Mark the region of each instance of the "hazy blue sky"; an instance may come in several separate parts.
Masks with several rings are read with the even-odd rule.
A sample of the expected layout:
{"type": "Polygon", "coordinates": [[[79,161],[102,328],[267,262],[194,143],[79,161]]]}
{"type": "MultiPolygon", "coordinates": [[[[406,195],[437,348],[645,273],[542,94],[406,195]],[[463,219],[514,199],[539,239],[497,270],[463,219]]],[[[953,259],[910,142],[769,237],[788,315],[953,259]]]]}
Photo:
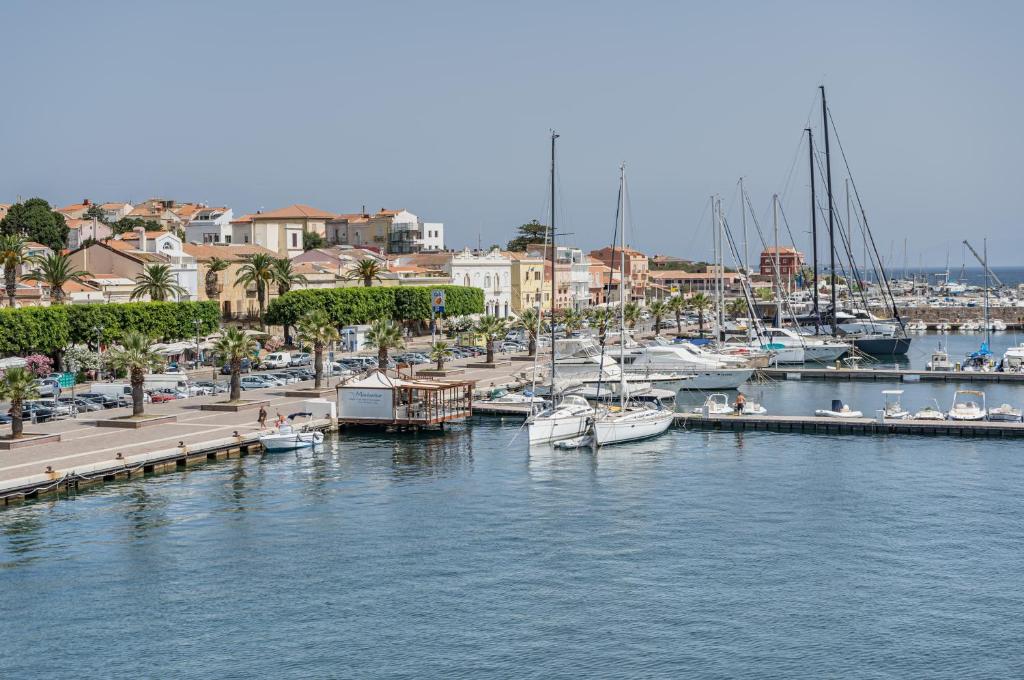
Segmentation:
{"type": "MultiPolygon", "coordinates": [[[[823,83],[880,247],[902,263],[903,238],[910,238],[911,265],[960,261],[960,239],[988,237],[993,264],[1022,264],[1019,203],[1022,103],[1022,3],[896,2],[304,2],[5,2],[0,7],[5,92],[0,110],[0,202],[39,194],[60,205],[80,199],[137,200],[156,195],[231,205],[237,213],[301,202],[340,212],[405,206],[427,220],[443,221],[452,247],[506,241],[515,224],[545,216],[549,127],[560,131],[560,220],[584,248],[610,241],[619,161],[628,163],[636,247],[698,258],[711,255],[706,196],[718,191],[738,224],[735,185],[743,174],[759,214],[766,215],[772,191],[782,191],[796,156],[783,207],[803,248],[808,226],[806,152],[796,157],[803,129],[823,83]]],[[[836,161],[833,176],[839,189],[846,171],[836,161]]]]}

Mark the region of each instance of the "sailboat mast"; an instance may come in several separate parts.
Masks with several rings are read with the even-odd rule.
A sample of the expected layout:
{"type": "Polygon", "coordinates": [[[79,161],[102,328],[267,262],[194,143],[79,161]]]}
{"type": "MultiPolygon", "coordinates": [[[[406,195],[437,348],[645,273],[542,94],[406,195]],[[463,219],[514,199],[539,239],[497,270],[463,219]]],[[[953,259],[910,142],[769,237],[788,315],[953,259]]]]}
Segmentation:
{"type": "Polygon", "coordinates": [[[831,304],[832,308],[831,327],[832,335],[836,337],[837,331],[836,268],[835,245],[833,195],[830,156],[830,149],[828,119],[825,90],[824,85],[820,86],[823,127],[825,146],[827,195],[828,201],[828,216],[830,259],[830,277],[831,304]]]}
{"type": "Polygon", "coordinates": [[[810,179],[810,202],[812,245],[813,275],[812,281],[813,285],[813,298],[812,296],[815,335],[820,334],[819,283],[818,240],[816,214],[816,199],[813,134],[811,128],[806,128],[808,139],[809,167],[810,179]]]}
{"type": "Polygon", "coordinates": [[[555,192],[556,162],[556,141],[559,136],[553,129],[551,135],[550,199],[550,231],[551,265],[552,280],[551,287],[551,303],[550,307],[551,317],[550,325],[551,337],[551,395],[554,400],[555,393],[555,373],[556,369],[555,330],[556,325],[555,318],[555,304],[557,288],[556,279],[556,264],[555,221],[556,217],[555,203],[556,199],[555,192]]]}
{"type": "Polygon", "coordinates": [[[778,195],[773,193],[772,200],[773,226],[774,234],[774,258],[773,262],[774,276],[774,281],[776,289],[776,306],[775,325],[777,328],[782,326],[781,316],[782,296],[780,266],[779,243],[778,208],[778,195]]]}
{"type": "Polygon", "coordinates": [[[620,369],[620,405],[624,410],[626,399],[626,383],[624,365],[626,331],[625,312],[625,238],[624,234],[626,223],[626,191],[625,162],[620,165],[620,259],[620,302],[620,351],[619,363],[620,369]]]}
{"type": "Polygon", "coordinates": [[[744,275],[749,277],[748,245],[746,219],[746,209],[744,205],[744,196],[743,177],[739,177],[739,181],[742,231],[743,241],[743,259],[742,263],[744,275]]]}
{"type": "Polygon", "coordinates": [[[986,344],[989,349],[991,346],[991,332],[989,316],[989,293],[990,281],[989,268],[987,258],[987,237],[983,239],[983,252],[985,275],[984,313],[984,318],[986,338],[986,344]]]}

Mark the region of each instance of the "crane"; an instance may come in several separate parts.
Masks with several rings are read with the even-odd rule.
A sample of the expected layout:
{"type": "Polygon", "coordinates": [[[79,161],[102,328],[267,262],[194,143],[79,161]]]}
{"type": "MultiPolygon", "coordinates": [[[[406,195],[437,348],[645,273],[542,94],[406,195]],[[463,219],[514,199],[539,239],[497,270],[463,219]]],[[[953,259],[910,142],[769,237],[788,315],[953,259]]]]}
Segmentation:
{"type": "Polygon", "coordinates": [[[964,239],[963,243],[970,251],[979,262],[990,277],[996,282],[998,286],[1002,288],[1004,285],[998,277],[989,267],[986,259],[982,257],[968,241],[964,239]]]}

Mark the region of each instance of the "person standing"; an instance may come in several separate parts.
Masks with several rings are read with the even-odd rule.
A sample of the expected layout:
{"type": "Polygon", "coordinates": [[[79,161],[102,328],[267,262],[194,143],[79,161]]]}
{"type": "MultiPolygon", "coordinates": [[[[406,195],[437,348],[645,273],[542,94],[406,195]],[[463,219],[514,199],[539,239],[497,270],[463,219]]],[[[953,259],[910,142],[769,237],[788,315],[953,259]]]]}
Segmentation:
{"type": "Polygon", "coordinates": [[[261,405],[258,414],[258,423],[261,429],[265,429],[266,426],[267,412],[264,406],[261,405]]]}

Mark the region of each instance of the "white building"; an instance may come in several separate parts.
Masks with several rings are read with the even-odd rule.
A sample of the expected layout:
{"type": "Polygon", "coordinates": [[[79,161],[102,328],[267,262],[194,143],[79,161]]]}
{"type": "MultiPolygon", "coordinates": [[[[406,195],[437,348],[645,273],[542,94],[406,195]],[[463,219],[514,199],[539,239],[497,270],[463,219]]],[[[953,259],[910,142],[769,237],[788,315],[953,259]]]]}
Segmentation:
{"type": "Polygon", "coordinates": [[[190,243],[214,244],[219,243],[228,244],[232,243],[232,229],[231,222],[233,218],[233,212],[230,208],[222,207],[204,207],[199,209],[185,227],[185,240],[190,243]]]}
{"type": "Polygon", "coordinates": [[[184,251],[182,241],[174,232],[162,232],[146,231],[140,228],[131,233],[126,233],[122,238],[126,243],[132,243],[138,251],[160,255],[169,268],[178,285],[186,289],[186,294],[182,295],[178,300],[198,300],[198,266],[196,258],[184,251]]]}
{"type": "Polygon", "coordinates": [[[443,223],[425,223],[414,214],[406,210],[400,210],[391,217],[388,251],[397,254],[444,250],[444,244],[443,223]]]}
{"type": "Polygon", "coordinates": [[[484,291],[485,313],[500,317],[508,317],[511,313],[512,288],[511,283],[511,259],[496,248],[488,252],[474,252],[467,249],[451,255],[446,268],[453,284],[480,288],[484,291]]]}
{"type": "Polygon", "coordinates": [[[579,248],[558,246],[556,256],[559,262],[568,262],[570,266],[570,272],[569,287],[574,309],[581,310],[589,306],[590,292],[590,283],[591,279],[590,272],[589,256],[579,248]]]}

